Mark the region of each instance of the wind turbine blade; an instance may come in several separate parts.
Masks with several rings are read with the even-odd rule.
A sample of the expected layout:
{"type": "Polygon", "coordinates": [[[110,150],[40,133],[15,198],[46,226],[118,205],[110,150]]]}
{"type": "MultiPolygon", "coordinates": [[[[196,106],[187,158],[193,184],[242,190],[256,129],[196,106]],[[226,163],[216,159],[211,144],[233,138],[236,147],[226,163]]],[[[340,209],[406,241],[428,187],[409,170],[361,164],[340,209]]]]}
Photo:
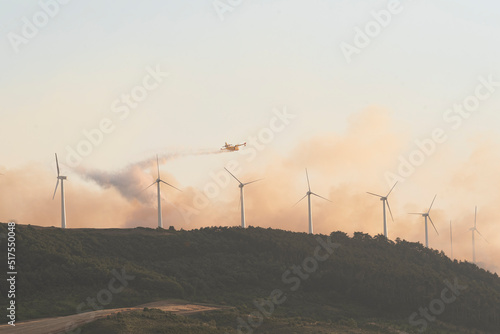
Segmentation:
{"type": "Polygon", "coordinates": [[[382,198],[383,196],[373,193],[369,192],[366,193],[372,195],[382,198]]]}
{"type": "Polygon", "coordinates": [[[392,213],[388,200],[386,198],[387,207],[388,205],[389,212],[391,216],[392,221],[394,222],[393,216],[392,213]]]}
{"type": "Polygon", "coordinates": [[[430,213],[430,211],[436,198],[437,194],[436,194],[431,204],[427,213],[430,213]]]}
{"type": "Polygon", "coordinates": [[[425,213],[407,213],[409,214],[416,215],[421,215],[425,213]]]}
{"type": "Polygon", "coordinates": [[[252,181],[242,184],[245,185],[246,185],[257,182],[261,180],[262,180],[264,179],[259,179],[257,180],[252,181]]]}
{"type": "Polygon", "coordinates": [[[149,188],[155,184],[156,184],[156,181],[154,182],[150,185],[139,192],[140,193],[141,193],[149,188]]]}
{"type": "Polygon", "coordinates": [[[241,184],[243,184],[240,180],[235,177],[226,167],[223,168],[235,179],[241,184]]]}
{"type": "Polygon", "coordinates": [[[488,243],[489,243],[485,237],[476,229],[474,230],[488,243]]]}
{"type": "Polygon", "coordinates": [[[439,235],[439,234],[430,216],[428,216],[429,219],[437,234],[439,235]]]}
{"type": "Polygon", "coordinates": [[[308,174],[307,168],[304,170],[306,171],[306,175],[308,186],[308,190],[311,191],[309,179],[308,174]]]}
{"type": "Polygon", "coordinates": [[[306,197],[307,197],[308,194],[307,194],[303,197],[292,206],[293,207],[296,205],[306,197]]]}
{"type": "Polygon", "coordinates": [[[59,183],[59,179],[57,179],[57,181],[55,189],[53,196],[53,200],[55,197],[55,196],[59,183]]]}
{"type": "Polygon", "coordinates": [[[178,189],[176,190],[183,192],[181,190],[170,184],[162,180],[159,181],[173,188],[178,189]]]}
{"type": "Polygon", "coordinates": [[[310,192],[312,193],[311,194],[323,199],[327,201],[332,202],[332,201],[315,193],[310,192]]]}
{"type": "Polygon", "coordinates": [[[60,171],[58,161],[57,153],[55,153],[56,162],[57,172],[58,178],[60,174],[60,171]]]}
{"type": "Polygon", "coordinates": [[[156,155],[157,159],[157,167],[158,179],[160,179],[160,175],[159,164],[159,160],[158,155],[156,155]]]}
{"type": "Polygon", "coordinates": [[[397,180],[396,182],[390,190],[388,194],[387,193],[386,198],[388,197],[395,187],[398,182],[397,180]]]}

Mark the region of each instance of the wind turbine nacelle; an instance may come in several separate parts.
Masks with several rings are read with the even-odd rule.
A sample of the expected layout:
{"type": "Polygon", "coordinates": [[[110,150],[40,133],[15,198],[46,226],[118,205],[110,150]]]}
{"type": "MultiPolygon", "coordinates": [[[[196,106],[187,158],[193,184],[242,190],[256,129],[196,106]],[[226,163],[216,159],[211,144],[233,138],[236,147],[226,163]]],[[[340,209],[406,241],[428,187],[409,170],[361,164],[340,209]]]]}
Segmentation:
{"type": "Polygon", "coordinates": [[[68,178],[65,176],[59,176],[58,178],[62,180],[66,180],[68,178]]]}

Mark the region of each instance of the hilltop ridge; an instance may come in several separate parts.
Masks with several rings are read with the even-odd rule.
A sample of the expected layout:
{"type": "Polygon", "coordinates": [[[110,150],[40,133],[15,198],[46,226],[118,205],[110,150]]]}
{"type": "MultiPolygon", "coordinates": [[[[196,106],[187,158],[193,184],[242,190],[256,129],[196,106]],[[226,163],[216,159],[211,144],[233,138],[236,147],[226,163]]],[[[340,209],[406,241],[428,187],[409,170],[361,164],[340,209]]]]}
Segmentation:
{"type": "MultiPolygon", "coordinates": [[[[342,232],[334,232],[329,235],[312,235],[265,228],[213,227],[188,231],[164,230],[143,228],[125,229],[64,229],[17,225],[18,291],[18,320],[78,313],[96,308],[128,307],[158,300],[176,298],[197,302],[214,303],[236,307],[234,318],[228,319],[226,325],[236,328],[240,318],[248,324],[248,313],[261,312],[264,323],[276,317],[301,317],[334,323],[354,321],[359,323],[374,318],[398,323],[409,331],[445,326],[458,326],[494,333],[500,329],[500,280],[498,276],[467,262],[452,261],[442,252],[426,248],[421,244],[402,240],[390,241],[380,235],[374,236],[358,232],[351,237],[342,232]]],[[[7,224],[0,224],[0,233],[6,233],[7,224]]],[[[5,246],[0,251],[4,259],[5,246]]],[[[5,288],[2,282],[2,295],[5,288]]]]}

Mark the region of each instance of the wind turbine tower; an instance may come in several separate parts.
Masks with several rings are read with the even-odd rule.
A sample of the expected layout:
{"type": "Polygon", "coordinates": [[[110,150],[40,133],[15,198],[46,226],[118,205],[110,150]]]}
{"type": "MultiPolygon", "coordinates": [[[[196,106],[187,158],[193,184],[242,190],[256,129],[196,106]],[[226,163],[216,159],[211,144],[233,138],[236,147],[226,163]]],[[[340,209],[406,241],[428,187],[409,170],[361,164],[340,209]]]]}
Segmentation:
{"type": "Polygon", "coordinates": [[[452,230],[452,223],[450,219],[450,235],[451,251],[451,257],[452,261],[454,259],[453,256],[453,245],[452,230]]]}
{"type": "Polygon", "coordinates": [[[425,242],[427,249],[428,247],[428,220],[430,221],[436,232],[439,236],[439,234],[430,216],[430,212],[437,195],[436,194],[427,212],[421,213],[409,213],[412,214],[421,215],[425,220],[425,242]]]}
{"type": "Polygon", "coordinates": [[[379,197],[383,204],[383,222],[384,234],[385,238],[388,238],[387,230],[386,213],[386,203],[392,220],[394,223],[393,217],[388,200],[388,198],[390,194],[396,185],[397,181],[390,190],[386,196],[383,196],[369,192],[367,192],[368,194],[379,197]]]}
{"type": "Polygon", "coordinates": [[[162,180],[160,176],[159,162],[158,155],[157,156],[157,178],[155,182],[154,182],[146,188],[145,187],[144,191],[155,184],[157,185],[157,191],[158,211],[158,228],[163,228],[162,218],[161,199],[161,190],[160,183],[163,183],[171,187],[180,191],[182,191],[181,190],[170,184],[162,180]]]}
{"type": "Polygon", "coordinates": [[[311,195],[313,195],[323,199],[327,201],[332,202],[331,201],[311,191],[311,189],[307,170],[306,168],[306,175],[308,186],[308,190],[305,195],[305,196],[301,198],[298,202],[294,204],[294,206],[304,199],[306,196],[308,199],[308,214],[309,230],[309,234],[313,234],[312,214],[311,201],[311,195]]]}
{"type": "Polygon", "coordinates": [[[64,184],[64,180],[68,179],[66,178],[68,177],[60,175],[60,169],[59,167],[57,153],[55,155],[57,171],[57,181],[53,197],[54,200],[55,196],[60,181],[61,183],[61,228],[66,228],[66,218],[65,205],[64,184]]]}
{"type": "Polygon", "coordinates": [[[226,168],[225,169],[239,184],[240,192],[240,196],[241,216],[241,226],[242,228],[246,228],[246,224],[244,206],[244,193],[243,189],[246,185],[262,180],[260,179],[256,180],[245,183],[243,183],[237,178],[226,168]]]}

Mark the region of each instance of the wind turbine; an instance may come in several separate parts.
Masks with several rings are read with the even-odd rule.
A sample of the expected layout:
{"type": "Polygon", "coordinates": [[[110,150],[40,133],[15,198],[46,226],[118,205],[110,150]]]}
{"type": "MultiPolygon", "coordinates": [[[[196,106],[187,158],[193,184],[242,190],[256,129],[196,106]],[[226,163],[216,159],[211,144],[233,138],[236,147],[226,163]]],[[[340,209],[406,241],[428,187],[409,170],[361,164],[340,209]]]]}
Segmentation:
{"type": "Polygon", "coordinates": [[[388,197],[396,185],[398,183],[396,182],[390,190],[386,196],[383,196],[369,192],[367,192],[367,193],[380,198],[380,199],[383,203],[383,217],[384,235],[386,239],[388,237],[387,232],[386,213],[386,203],[389,210],[389,212],[391,216],[392,221],[394,222],[393,217],[388,200],[388,197]]]}
{"type": "Polygon", "coordinates": [[[425,241],[427,249],[428,247],[428,228],[427,223],[428,219],[429,219],[437,234],[439,235],[439,234],[429,214],[430,214],[430,211],[435,200],[437,195],[436,194],[427,212],[423,213],[409,213],[412,214],[423,215],[421,216],[425,218],[425,241]]]}
{"type": "Polygon", "coordinates": [[[474,232],[476,232],[487,242],[488,242],[477,229],[476,227],[477,209],[477,205],[475,208],[475,212],[474,227],[473,227],[468,230],[472,231],[472,243],[473,257],[473,261],[474,265],[476,263],[475,250],[475,237],[474,232]]]}
{"type": "Polygon", "coordinates": [[[157,185],[157,191],[158,211],[158,228],[163,228],[162,220],[161,199],[160,187],[160,183],[163,183],[171,187],[180,191],[182,191],[181,190],[170,184],[165,182],[166,181],[161,180],[160,174],[159,163],[158,155],[156,155],[157,159],[157,178],[155,182],[154,182],[146,188],[145,187],[144,191],[155,184],[157,185]]]}
{"type": "Polygon", "coordinates": [[[308,186],[308,190],[305,196],[301,198],[298,202],[294,204],[294,206],[304,199],[306,197],[308,197],[308,212],[309,230],[309,234],[313,234],[312,216],[311,201],[311,195],[313,195],[328,201],[331,202],[331,201],[317,194],[312,192],[311,189],[307,170],[306,168],[306,175],[308,186]]]}
{"type": "Polygon", "coordinates": [[[242,228],[246,228],[245,216],[244,207],[244,197],[243,188],[247,185],[261,180],[263,179],[260,179],[252,181],[245,183],[243,183],[238,179],[226,168],[224,169],[239,183],[240,193],[241,216],[241,226],[242,228]]]}
{"type": "Polygon", "coordinates": [[[57,181],[53,197],[54,200],[55,196],[59,183],[60,180],[61,182],[61,226],[62,228],[66,228],[66,219],[65,206],[64,185],[64,180],[68,179],[66,178],[68,177],[60,175],[60,169],[59,167],[57,153],[55,155],[57,170],[57,181]]]}

